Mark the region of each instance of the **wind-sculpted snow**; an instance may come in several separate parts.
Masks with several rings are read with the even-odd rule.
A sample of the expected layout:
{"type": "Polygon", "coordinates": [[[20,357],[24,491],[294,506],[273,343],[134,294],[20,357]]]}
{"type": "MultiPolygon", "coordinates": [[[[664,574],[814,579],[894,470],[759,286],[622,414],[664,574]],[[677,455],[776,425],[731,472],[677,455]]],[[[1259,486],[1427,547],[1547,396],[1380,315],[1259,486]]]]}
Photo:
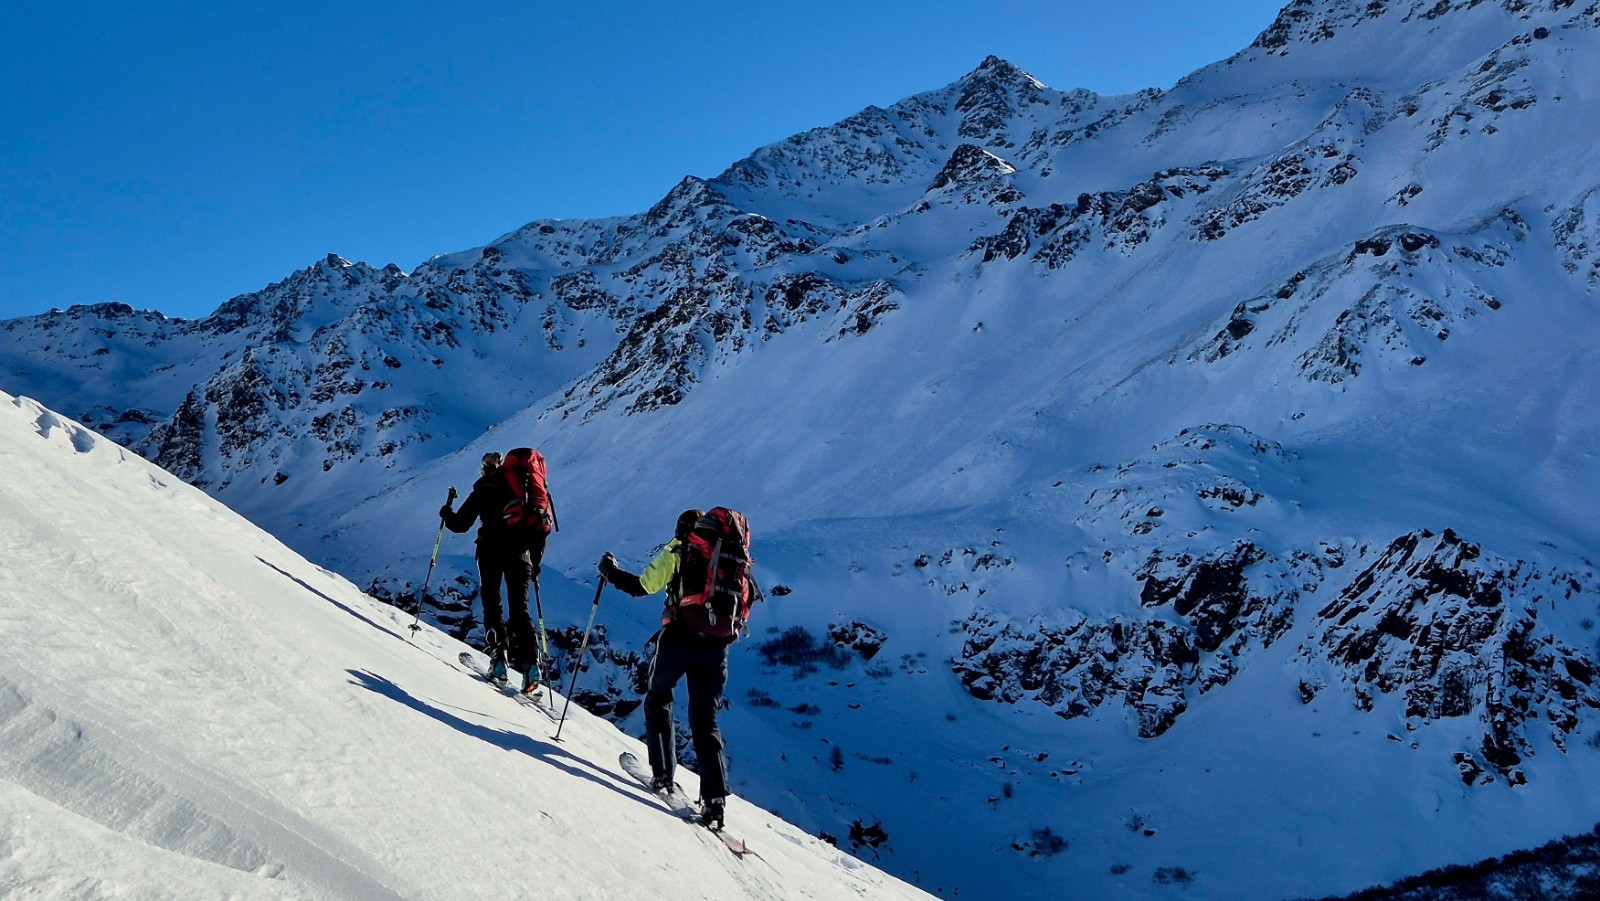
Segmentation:
{"type": "MultiPolygon", "coordinates": [[[[0,455],[10,476],[0,487],[0,726],[0,897],[303,898],[318,899],[483,898],[924,898],[929,897],[736,798],[728,799],[728,827],[742,829],[754,851],[741,861],[710,832],[686,825],[616,766],[619,752],[645,756],[645,748],[575,706],[560,725],[511,700],[456,663],[465,646],[362,594],[355,586],[298,556],[230,510],[137,456],[27,399],[0,393],[0,455]]],[[[563,654],[574,655],[582,629],[561,628],[550,637],[563,654]]],[[[679,771],[690,792],[697,780],[679,771]]]]}
{"type": "Polygon", "coordinates": [[[1314,189],[1336,189],[1355,178],[1363,167],[1359,156],[1365,137],[1378,129],[1385,113],[1381,97],[1368,89],[1356,89],[1346,96],[1311,134],[1242,175],[1232,187],[1207,200],[1191,222],[1199,239],[1213,241],[1314,189]]]}
{"type": "Polygon", "coordinates": [[[1124,532],[1131,536],[1154,535],[1165,547],[1181,546],[1188,540],[1210,541],[1208,533],[1215,531],[1212,513],[1232,514],[1275,508],[1282,502],[1271,494],[1270,484],[1292,482],[1295,456],[1276,442],[1269,441],[1238,425],[1210,424],[1189,429],[1153,447],[1151,452],[1110,470],[1096,466],[1099,484],[1082,501],[1088,511],[1078,520],[1101,531],[1124,532]]]}

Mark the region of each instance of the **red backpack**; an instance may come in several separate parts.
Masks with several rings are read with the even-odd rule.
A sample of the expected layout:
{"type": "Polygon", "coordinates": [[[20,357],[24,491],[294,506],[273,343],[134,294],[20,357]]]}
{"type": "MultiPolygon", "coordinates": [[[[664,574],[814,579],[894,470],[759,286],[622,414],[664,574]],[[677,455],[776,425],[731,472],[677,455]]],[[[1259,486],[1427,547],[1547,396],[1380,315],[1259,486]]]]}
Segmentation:
{"type": "Polygon", "coordinates": [[[515,448],[507,454],[502,465],[502,469],[511,487],[513,498],[503,509],[503,518],[507,525],[526,525],[546,535],[558,528],[553,505],[547,486],[545,460],[539,452],[530,448],[515,448]]]}
{"type": "Polygon", "coordinates": [[[678,618],[706,636],[735,639],[748,620],[758,590],[751,574],[754,561],[750,554],[750,533],[745,515],[725,507],[715,507],[703,514],[680,546],[679,597],[663,618],[663,625],[678,618]]]}

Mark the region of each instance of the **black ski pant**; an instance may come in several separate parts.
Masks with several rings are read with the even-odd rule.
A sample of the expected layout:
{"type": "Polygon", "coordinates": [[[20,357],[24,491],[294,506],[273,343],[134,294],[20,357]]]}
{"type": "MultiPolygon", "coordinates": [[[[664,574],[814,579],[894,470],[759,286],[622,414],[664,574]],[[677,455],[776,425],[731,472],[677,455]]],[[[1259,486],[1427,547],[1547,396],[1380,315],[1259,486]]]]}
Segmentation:
{"type": "Polygon", "coordinates": [[[688,717],[701,780],[701,798],[721,798],[728,794],[724,741],[717,724],[717,713],[728,676],[728,640],[704,636],[679,623],[666,625],[659,634],[649,676],[649,687],[644,700],[646,739],[653,776],[672,779],[676,766],[676,741],[672,712],[674,689],[679,680],[687,677],[688,695],[688,717]]]}
{"type": "Polygon", "coordinates": [[[528,598],[529,586],[535,572],[535,565],[529,553],[498,552],[480,547],[477,557],[486,638],[492,646],[497,642],[506,646],[509,666],[517,672],[523,672],[535,661],[537,649],[528,613],[528,598]],[[502,615],[501,592],[502,580],[505,587],[505,597],[509,607],[509,620],[502,615]]]}

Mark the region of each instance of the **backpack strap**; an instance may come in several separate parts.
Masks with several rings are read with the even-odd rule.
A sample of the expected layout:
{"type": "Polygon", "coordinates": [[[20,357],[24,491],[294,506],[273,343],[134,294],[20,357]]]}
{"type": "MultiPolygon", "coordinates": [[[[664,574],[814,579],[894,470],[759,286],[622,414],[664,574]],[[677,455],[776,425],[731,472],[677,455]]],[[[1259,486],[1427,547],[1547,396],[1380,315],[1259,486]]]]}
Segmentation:
{"type": "Polygon", "coordinates": [[[687,558],[687,540],[674,538],[678,542],[677,555],[677,563],[672,580],[669,584],[667,591],[666,606],[670,611],[670,619],[675,622],[679,617],[679,606],[682,598],[684,569],[687,558]]]}

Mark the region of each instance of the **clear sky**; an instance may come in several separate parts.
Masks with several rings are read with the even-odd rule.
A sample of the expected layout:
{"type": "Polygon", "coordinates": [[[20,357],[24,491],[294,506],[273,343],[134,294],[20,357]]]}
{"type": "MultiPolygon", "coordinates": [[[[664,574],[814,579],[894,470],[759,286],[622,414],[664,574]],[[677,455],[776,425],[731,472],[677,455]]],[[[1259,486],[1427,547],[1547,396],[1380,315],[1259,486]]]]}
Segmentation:
{"type": "Polygon", "coordinates": [[[495,0],[457,4],[403,0],[374,3],[11,0],[0,33],[0,318],[110,299],[183,317],[203,316],[231,296],[260,288],[332,252],[378,265],[394,261],[408,270],[435,254],[481,245],[535,218],[595,217],[643,211],[686,174],[713,176],[757,147],[955,81],[991,53],[1004,57],[1053,87],[1115,93],[1165,86],[1248,45],[1287,0],[906,0],[574,2],[495,0]]]}

